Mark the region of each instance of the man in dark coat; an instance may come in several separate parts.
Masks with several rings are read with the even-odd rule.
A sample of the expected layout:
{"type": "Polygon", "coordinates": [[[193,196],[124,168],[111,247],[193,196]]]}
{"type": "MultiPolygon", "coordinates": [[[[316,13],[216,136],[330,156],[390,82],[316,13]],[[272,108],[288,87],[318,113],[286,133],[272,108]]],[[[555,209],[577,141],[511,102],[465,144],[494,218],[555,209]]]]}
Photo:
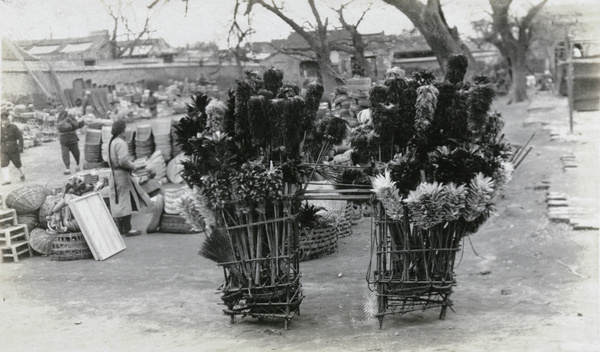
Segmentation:
{"type": "Polygon", "coordinates": [[[12,124],[9,118],[9,114],[6,110],[1,113],[1,134],[0,138],[1,146],[1,167],[4,181],[2,185],[10,184],[10,171],[8,167],[10,162],[12,162],[19,172],[21,181],[25,181],[25,176],[22,170],[22,165],[20,155],[23,151],[24,147],[22,133],[16,125],[12,124]]]}
{"type": "Polygon", "coordinates": [[[76,131],[84,126],[85,122],[82,120],[78,120],[73,116],[67,113],[62,106],[59,108],[59,112],[57,122],[57,128],[59,132],[59,139],[61,147],[62,158],[66,169],[63,173],[67,175],[71,173],[70,168],[70,154],[72,154],[76,162],[76,172],[80,171],[80,151],[78,145],[79,137],[78,139],[76,131]]]}

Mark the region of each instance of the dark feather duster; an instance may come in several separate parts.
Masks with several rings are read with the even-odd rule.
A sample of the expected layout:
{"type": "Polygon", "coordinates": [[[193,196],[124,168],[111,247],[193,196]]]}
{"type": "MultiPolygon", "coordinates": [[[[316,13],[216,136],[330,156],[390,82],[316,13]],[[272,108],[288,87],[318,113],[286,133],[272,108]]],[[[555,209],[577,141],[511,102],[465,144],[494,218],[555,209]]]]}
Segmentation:
{"type": "Polygon", "coordinates": [[[390,103],[396,104],[400,101],[403,91],[408,87],[408,83],[406,79],[397,77],[399,78],[386,78],[383,84],[389,87],[388,95],[388,99],[390,103]]]}
{"type": "Polygon", "coordinates": [[[264,72],[263,77],[264,84],[264,88],[272,93],[273,96],[275,96],[283,84],[283,78],[284,74],[282,70],[271,67],[264,72]]]}
{"type": "Polygon", "coordinates": [[[431,85],[436,80],[435,76],[431,70],[421,70],[419,71],[414,73],[413,76],[413,80],[419,85],[417,86],[427,85],[431,85]]]}
{"type": "Polygon", "coordinates": [[[330,136],[332,144],[339,144],[343,141],[346,136],[348,129],[348,123],[345,119],[336,117],[332,117],[329,121],[327,125],[326,134],[330,136]]]}
{"type": "MultiPolygon", "coordinates": [[[[488,113],[496,94],[494,88],[489,84],[476,84],[469,92],[467,100],[468,126],[473,135],[474,141],[479,141],[487,129],[486,122],[488,113]]],[[[477,82],[484,82],[481,78],[477,82]]]]}
{"type": "Polygon", "coordinates": [[[234,91],[230,89],[228,92],[228,99],[226,103],[228,108],[224,116],[223,121],[223,130],[230,135],[235,135],[235,114],[236,100],[234,91]]]}
{"type": "Polygon", "coordinates": [[[463,81],[465,75],[467,70],[468,62],[467,57],[461,54],[451,55],[447,63],[447,68],[445,78],[446,81],[452,84],[456,84],[463,81]]]}
{"type": "Polygon", "coordinates": [[[386,104],[388,101],[389,87],[385,85],[379,84],[377,84],[371,88],[369,92],[369,96],[370,106],[372,107],[378,104],[386,104]]]}
{"type": "Polygon", "coordinates": [[[271,126],[266,108],[267,101],[264,96],[258,95],[250,98],[247,105],[248,109],[248,115],[251,133],[254,143],[258,144],[265,147],[266,143],[271,137],[271,126]]]}

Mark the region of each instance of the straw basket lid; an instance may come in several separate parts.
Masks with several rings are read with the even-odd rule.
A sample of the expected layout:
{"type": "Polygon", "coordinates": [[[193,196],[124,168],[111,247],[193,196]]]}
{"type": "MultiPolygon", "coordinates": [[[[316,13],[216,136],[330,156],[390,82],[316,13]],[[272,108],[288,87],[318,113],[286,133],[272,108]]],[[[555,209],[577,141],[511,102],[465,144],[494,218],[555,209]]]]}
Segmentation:
{"type": "Polygon", "coordinates": [[[161,135],[170,134],[171,130],[171,125],[172,125],[171,121],[167,120],[154,120],[151,125],[152,129],[152,133],[155,135],[161,135]]]}
{"type": "Polygon", "coordinates": [[[32,249],[39,253],[44,255],[48,255],[52,254],[52,244],[56,238],[56,234],[42,229],[41,228],[37,228],[30,232],[30,239],[29,243],[32,249]]]}
{"type": "Polygon", "coordinates": [[[186,159],[184,154],[180,153],[168,163],[167,168],[167,172],[166,170],[168,180],[172,183],[176,184],[180,184],[183,182],[183,178],[179,175],[183,167],[180,163],[186,159]]]}
{"type": "Polygon", "coordinates": [[[88,128],[86,134],[85,141],[86,147],[89,145],[97,145],[101,143],[102,139],[102,131],[100,130],[88,128]]]}
{"type": "Polygon", "coordinates": [[[103,126],[101,131],[102,137],[103,142],[107,141],[111,141],[110,140],[112,136],[112,126],[103,126]]]}
{"type": "Polygon", "coordinates": [[[144,125],[138,125],[137,127],[136,136],[136,140],[141,141],[145,141],[150,139],[152,134],[152,126],[148,124],[144,125]]]}
{"type": "Polygon", "coordinates": [[[38,210],[41,206],[50,192],[44,186],[37,184],[32,184],[19,187],[10,193],[6,198],[5,204],[9,207],[15,209],[18,215],[23,214],[31,213],[38,210]]]}
{"type": "Polygon", "coordinates": [[[125,136],[125,140],[127,143],[131,143],[134,142],[135,138],[136,132],[134,129],[130,128],[126,128],[125,133],[124,131],[125,136]]]}

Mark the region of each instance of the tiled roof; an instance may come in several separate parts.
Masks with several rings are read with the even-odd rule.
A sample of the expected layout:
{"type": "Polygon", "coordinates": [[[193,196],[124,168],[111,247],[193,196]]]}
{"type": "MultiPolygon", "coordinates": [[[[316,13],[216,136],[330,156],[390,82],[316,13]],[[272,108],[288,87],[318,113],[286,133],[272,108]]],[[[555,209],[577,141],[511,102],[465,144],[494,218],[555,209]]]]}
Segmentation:
{"type": "Polygon", "coordinates": [[[109,40],[108,35],[95,35],[91,36],[75,38],[51,39],[29,40],[16,41],[17,45],[27,52],[31,52],[37,55],[62,54],[70,54],[76,52],[89,52],[98,50],[108,43],[109,40]],[[64,52],[63,49],[67,49],[64,52]]]}
{"type": "Polygon", "coordinates": [[[26,52],[7,38],[2,38],[2,60],[11,61],[18,61],[19,59],[10,48],[11,45],[20,55],[25,61],[39,61],[39,59],[26,52]]]}

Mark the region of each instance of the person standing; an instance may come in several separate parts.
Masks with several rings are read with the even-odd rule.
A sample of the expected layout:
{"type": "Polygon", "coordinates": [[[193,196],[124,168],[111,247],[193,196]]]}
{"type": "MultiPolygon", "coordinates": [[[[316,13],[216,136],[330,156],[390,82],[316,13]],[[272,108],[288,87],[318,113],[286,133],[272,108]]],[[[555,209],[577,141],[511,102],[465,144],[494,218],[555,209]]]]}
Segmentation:
{"type": "Polygon", "coordinates": [[[112,215],[121,234],[128,236],[140,235],[140,231],[132,230],[131,221],[131,214],[135,211],[142,211],[144,208],[152,206],[152,202],[146,193],[132,176],[132,172],[138,168],[130,161],[128,149],[128,146],[125,140],[125,133],[126,123],[122,120],[118,120],[113,123],[111,131],[112,137],[109,143],[109,165],[112,171],[109,180],[109,202],[112,215]]]}
{"type": "Polygon", "coordinates": [[[157,107],[158,101],[155,96],[154,98],[153,92],[154,93],[151,89],[147,100],[147,105],[151,113],[152,117],[153,118],[157,117],[157,107]]]}
{"type": "Polygon", "coordinates": [[[21,181],[25,181],[25,176],[22,170],[22,164],[20,156],[24,149],[23,137],[21,132],[17,126],[11,123],[8,112],[4,110],[1,114],[1,133],[0,137],[1,147],[0,149],[1,153],[1,164],[3,179],[2,185],[6,185],[11,183],[10,176],[10,171],[8,167],[11,161],[20,174],[21,181]]]}
{"type": "Polygon", "coordinates": [[[86,89],[85,95],[82,100],[81,106],[82,112],[83,114],[87,114],[87,107],[90,106],[93,108],[93,104],[91,100],[91,91],[87,90],[86,89]]]}
{"type": "Polygon", "coordinates": [[[76,166],[75,170],[77,173],[80,169],[80,151],[78,145],[79,138],[77,136],[76,131],[85,125],[83,119],[78,120],[73,116],[69,114],[61,107],[59,110],[57,121],[57,128],[59,132],[59,140],[61,147],[62,158],[65,168],[64,174],[67,175],[71,174],[70,167],[70,154],[72,154],[76,162],[76,166]]]}

